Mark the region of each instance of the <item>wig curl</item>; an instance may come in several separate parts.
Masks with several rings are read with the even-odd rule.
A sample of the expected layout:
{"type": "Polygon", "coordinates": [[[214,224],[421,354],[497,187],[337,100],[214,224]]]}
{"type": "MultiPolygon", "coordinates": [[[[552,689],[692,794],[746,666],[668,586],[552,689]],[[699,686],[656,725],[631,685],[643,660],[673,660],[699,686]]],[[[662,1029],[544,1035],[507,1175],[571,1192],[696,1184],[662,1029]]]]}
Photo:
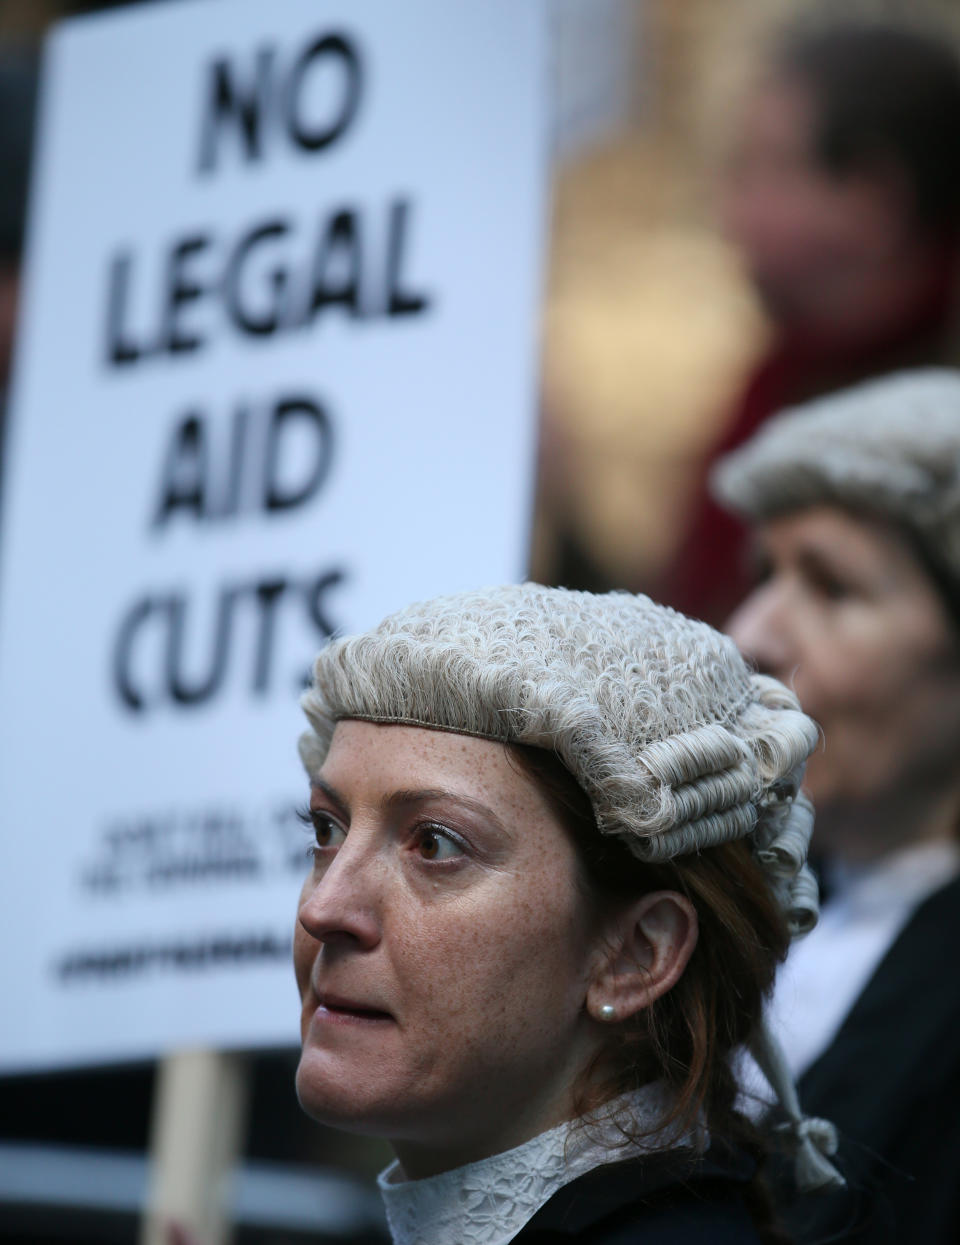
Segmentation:
{"type": "Polygon", "coordinates": [[[895,524],[912,533],[945,580],[960,586],[960,371],[943,368],[909,370],[867,382],[784,411],[769,420],[749,442],[721,459],[711,475],[711,490],[723,505],[752,521],[763,521],[818,504],[831,504],[895,524]]]}

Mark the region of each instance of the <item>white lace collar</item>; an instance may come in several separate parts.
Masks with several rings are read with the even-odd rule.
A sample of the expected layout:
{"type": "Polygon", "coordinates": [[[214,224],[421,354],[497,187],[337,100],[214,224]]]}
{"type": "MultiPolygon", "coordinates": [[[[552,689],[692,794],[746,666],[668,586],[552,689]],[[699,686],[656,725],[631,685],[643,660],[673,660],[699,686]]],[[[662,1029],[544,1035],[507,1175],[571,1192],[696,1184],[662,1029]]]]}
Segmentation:
{"type": "Polygon", "coordinates": [[[617,1120],[630,1127],[649,1126],[662,1116],[665,1105],[664,1091],[653,1084],[614,1101],[602,1121],[570,1133],[574,1126],[567,1122],[508,1151],[425,1179],[405,1181],[398,1160],[381,1172],[378,1180],[394,1245],[506,1245],[559,1188],[598,1166],[664,1147],[655,1134],[641,1143],[625,1142],[617,1120]]]}

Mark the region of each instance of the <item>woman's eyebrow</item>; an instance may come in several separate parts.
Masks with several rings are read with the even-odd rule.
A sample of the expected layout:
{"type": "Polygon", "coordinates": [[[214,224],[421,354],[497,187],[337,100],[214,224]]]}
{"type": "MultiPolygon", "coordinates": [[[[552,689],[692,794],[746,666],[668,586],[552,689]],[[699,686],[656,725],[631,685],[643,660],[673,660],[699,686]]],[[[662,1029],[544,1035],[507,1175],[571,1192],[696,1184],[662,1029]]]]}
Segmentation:
{"type": "Polygon", "coordinates": [[[402,789],[392,792],[384,801],[384,807],[391,808],[433,801],[445,801],[454,803],[485,818],[504,834],[508,833],[501,820],[487,805],[466,795],[440,788],[424,788],[420,789],[402,789]]]}
{"type": "Polygon", "coordinates": [[[342,815],[346,816],[349,811],[349,806],[345,798],[330,784],[325,780],[319,777],[311,780],[311,788],[320,792],[326,796],[329,801],[333,804],[342,815]]]}
{"type": "Polygon", "coordinates": [[[848,558],[834,550],[815,545],[803,547],[798,553],[797,562],[805,574],[855,580],[862,579],[869,569],[863,567],[861,560],[848,558]]]}
{"type": "Polygon", "coordinates": [[[801,568],[819,570],[829,562],[829,554],[827,554],[817,546],[805,545],[798,550],[797,561],[801,568]]]}

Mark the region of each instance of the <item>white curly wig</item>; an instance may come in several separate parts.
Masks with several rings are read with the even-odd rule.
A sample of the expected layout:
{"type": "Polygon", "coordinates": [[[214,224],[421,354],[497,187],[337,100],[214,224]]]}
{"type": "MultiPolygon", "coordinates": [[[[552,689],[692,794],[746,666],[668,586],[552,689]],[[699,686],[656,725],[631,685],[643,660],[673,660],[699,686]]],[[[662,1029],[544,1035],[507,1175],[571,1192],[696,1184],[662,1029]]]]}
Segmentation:
{"type": "Polygon", "coordinates": [[[947,369],[924,369],[904,372],[862,384],[781,413],[766,423],[753,439],[721,460],[711,475],[712,492],[725,506],[751,520],[763,520],[819,503],[831,503],[893,521],[914,532],[947,576],[960,581],[960,372],[947,369]]]}
{"type": "Polygon", "coordinates": [[[752,673],[729,638],[643,596],[620,593],[598,595],[526,584],[477,591],[416,604],[393,615],[367,634],[335,640],[316,659],[314,684],[301,701],[312,728],[301,737],[300,752],[308,773],[318,772],[339,719],[416,725],[553,750],[589,797],[600,833],[618,836],[640,860],[658,862],[734,839],[748,838],[782,902],[793,934],[806,932],[817,919],[817,888],[805,865],[813,811],[798,791],[806,759],[818,740],[818,731],[783,684],[752,673]]]}
{"type": "MultiPolygon", "coordinates": [[[[618,837],[643,861],[660,862],[734,840],[746,839],[764,870],[794,936],[809,931],[819,915],[817,886],[805,863],[813,822],[812,807],[799,790],[805,763],[819,734],[790,691],[774,679],[752,673],[729,638],[643,596],[615,593],[600,595],[526,584],[499,587],[431,600],[395,613],[367,634],[333,640],[316,659],[314,684],[301,700],[311,728],[300,737],[300,753],[308,773],[316,776],[328,751],[337,721],[348,719],[423,727],[553,750],[589,797],[600,833],[618,837]]],[[[786,1111],[795,1147],[798,1184],[807,1189],[844,1183],[826,1156],[836,1150],[836,1134],[829,1122],[804,1118],[779,1044],[762,1023],[750,1046],[786,1111]]]]}

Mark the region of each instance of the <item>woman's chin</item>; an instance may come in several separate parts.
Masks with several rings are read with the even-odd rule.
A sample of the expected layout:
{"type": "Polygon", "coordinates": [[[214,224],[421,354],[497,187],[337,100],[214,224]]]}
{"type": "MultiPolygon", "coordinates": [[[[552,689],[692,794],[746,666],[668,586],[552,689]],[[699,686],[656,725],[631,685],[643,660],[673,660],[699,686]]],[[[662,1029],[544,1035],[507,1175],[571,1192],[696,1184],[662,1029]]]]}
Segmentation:
{"type": "Polygon", "coordinates": [[[331,1065],[331,1061],[306,1047],[302,1053],[295,1079],[296,1093],[302,1109],[319,1123],[336,1123],[340,1117],[353,1112],[356,1107],[356,1094],[350,1094],[345,1078],[331,1065]]]}
{"type": "Polygon", "coordinates": [[[342,1066],[335,1066],[328,1053],[308,1048],[304,1049],[296,1072],[295,1085],[298,1100],[305,1113],[318,1123],[356,1133],[377,1135],[383,1121],[383,1113],[377,1110],[377,1094],[369,1079],[342,1066]]]}

